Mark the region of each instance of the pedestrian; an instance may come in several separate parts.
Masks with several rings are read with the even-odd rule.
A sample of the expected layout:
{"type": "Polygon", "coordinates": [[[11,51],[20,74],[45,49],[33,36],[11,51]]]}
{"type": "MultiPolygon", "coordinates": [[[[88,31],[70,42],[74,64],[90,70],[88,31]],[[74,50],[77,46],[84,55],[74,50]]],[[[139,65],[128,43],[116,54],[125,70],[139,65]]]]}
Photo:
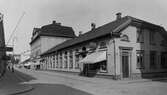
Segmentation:
{"type": "Polygon", "coordinates": [[[11,63],[11,69],[13,73],[14,71],[14,65],[15,64],[11,63]]]}
{"type": "Polygon", "coordinates": [[[12,72],[14,72],[14,67],[12,65],[12,72]]]}

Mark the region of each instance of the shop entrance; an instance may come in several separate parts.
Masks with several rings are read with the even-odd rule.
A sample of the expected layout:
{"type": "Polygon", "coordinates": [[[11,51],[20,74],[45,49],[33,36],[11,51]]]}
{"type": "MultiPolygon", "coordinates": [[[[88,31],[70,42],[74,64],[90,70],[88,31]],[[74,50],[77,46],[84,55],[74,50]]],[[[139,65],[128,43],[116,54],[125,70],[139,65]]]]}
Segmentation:
{"type": "Polygon", "coordinates": [[[121,71],[122,75],[121,73],[123,79],[124,78],[129,78],[130,77],[130,73],[131,69],[130,70],[131,62],[131,54],[132,48],[120,48],[120,57],[121,67],[121,71]]]}
{"type": "Polygon", "coordinates": [[[129,76],[129,56],[127,55],[122,55],[122,77],[124,78],[128,78],[129,76]]]}

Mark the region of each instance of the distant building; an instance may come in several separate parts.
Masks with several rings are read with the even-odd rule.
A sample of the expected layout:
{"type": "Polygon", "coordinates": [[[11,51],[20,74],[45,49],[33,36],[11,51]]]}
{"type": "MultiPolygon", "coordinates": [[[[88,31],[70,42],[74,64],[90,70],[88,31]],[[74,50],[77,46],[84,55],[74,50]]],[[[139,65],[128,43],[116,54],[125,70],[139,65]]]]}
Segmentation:
{"type": "Polygon", "coordinates": [[[3,75],[5,72],[6,67],[7,63],[6,65],[6,59],[5,61],[6,57],[5,59],[6,55],[5,44],[5,37],[4,32],[3,19],[3,14],[0,13],[0,78],[2,74],[3,75]]]}
{"type": "Polygon", "coordinates": [[[71,27],[63,26],[62,27],[61,23],[56,23],[56,21],[53,21],[53,23],[48,25],[43,26],[40,28],[34,28],[32,35],[31,42],[30,41],[31,51],[31,60],[35,63],[39,64],[40,58],[40,54],[44,53],[45,52],[50,49],[56,45],[57,45],[63,42],[72,38],[76,37],[72,28],[71,27]]]}
{"type": "Polygon", "coordinates": [[[77,72],[89,76],[95,75],[102,76],[106,76],[111,77],[115,79],[121,79],[128,78],[132,79],[141,78],[145,78],[159,76],[167,76],[167,33],[163,27],[129,16],[121,17],[121,13],[118,13],[115,21],[109,23],[102,26],[96,28],[95,25],[92,25],[92,29],[88,32],[79,36],[79,37],[71,39],[56,45],[51,49],[46,52],[41,54],[42,61],[41,62],[42,69],[49,70],[53,70],[71,72],[77,72]]]}

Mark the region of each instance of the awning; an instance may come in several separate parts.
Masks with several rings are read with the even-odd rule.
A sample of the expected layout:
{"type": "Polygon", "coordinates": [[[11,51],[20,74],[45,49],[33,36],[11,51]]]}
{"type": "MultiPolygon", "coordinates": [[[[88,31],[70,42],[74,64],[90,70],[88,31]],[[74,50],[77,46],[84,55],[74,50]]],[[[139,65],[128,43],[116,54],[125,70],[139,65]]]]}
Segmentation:
{"type": "Polygon", "coordinates": [[[25,66],[29,66],[33,64],[30,62],[27,63],[23,65],[25,66]]]}
{"type": "Polygon", "coordinates": [[[34,62],[33,61],[33,65],[40,65],[40,62],[38,61],[34,62]]]}
{"type": "Polygon", "coordinates": [[[99,62],[107,60],[106,59],[106,51],[98,51],[100,52],[95,52],[89,55],[88,55],[83,59],[78,63],[90,64],[93,64],[99,62]]]}

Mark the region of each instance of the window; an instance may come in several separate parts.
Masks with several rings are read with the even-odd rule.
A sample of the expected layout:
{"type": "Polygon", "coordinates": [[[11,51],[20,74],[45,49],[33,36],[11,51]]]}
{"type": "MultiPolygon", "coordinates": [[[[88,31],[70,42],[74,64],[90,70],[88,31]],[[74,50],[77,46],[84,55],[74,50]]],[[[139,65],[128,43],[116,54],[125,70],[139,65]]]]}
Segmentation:
{"type": "Polygon", "coordinates": [[[68,63],[66,62],[68,62],[68,58],[66,57],[68,57],[67,52],[67,50],[64,54],[64,68],[67,68],[68,67],[68,63]]]}
{"type": "Polygon", "coordinates": [[[143,43],[144,41],[144,33],[143,29],[139,28],[137,28],[137,42],[139,43],[143,43]]]}
{"type": "Polygon", "coordinates": [[[70,66],[68,67],[73,68],[73,53],[71,49],[70,51],[69,57],[70,63],[69,64],[70,66]]]}
{"type": "Polygon", "coordinates": [[[55,68],[55,58],[53,54],[52,57],[52,68],[55,68]]]}
{"type": "Polygon", "coordinates": [[[100,64],[100,72],[107,72],[107,62],[106,61],[102,61],[100,64]]]}
{"type": "Polygon", "coordinates": [[[100,42],[100,49],[107,48],[106,42],[100,42]]]}
{"type": "Polygon", "coordinates": [[[58,58],[58,54],[56,54],[56,67],[57,69],[59,65],[58,62],[59,64],[58,58]]]}
{"type": "Polygon", "coordinates": [[[167,52],[162,52],[161,55],[161,68],[167,68],[167,52]]]}
{"type": "Polygon", "coordinates": [[[80,50],[76,49],[75,52],[75,68],[78,69],[79,67],[79,58],[78,51],[80,50]]]}
{"type": "Polygon", "coordinates": [[[154,39],[155,32],[153,31],[148,32],[150,33],[150,44],[155,44],[155,39],[154,41],[155,37],[154,39]]]}
{"type": "Polygon", "coordinates": [[[86,51],[86,47],[82,47],[82,51],[85,52],[86,51]]]}
{"type": "Polygon", "coordinates": [[[86,57],[86,52],[87,54],[86,47],[82,47],[82,53],[80,53],[82,57],[82,58],[86,57]]]}
{"type": "Polygon", "coordinates": [[[144,68],[144,51],[142,50],[138,50],[137,52],[136,50],[137,63],[137,68],[142,69],[140,68],[144,68]]]}
{"type": "Polygon", "coordinates": [[[156,67],[156,61],[157,63],[156,58],[156,51],[150,51],[150,69],[155,69],[156,67]]]}
{"type": "Polygon", "coordinates": [[[60,62],[59,65],[60,63],[60,68],[62,68],[62,63],[63,65],[62,58],[62,53],[60,53],[59,60],[60,58],[60,62]]]}
{"type": "Polygon", "coordinates": [[[49,56],[49,68],[52,68],[52,56],[49,56]]]}
{"type": "Polygon", "coordinates": [[[162,40],[160,45],[163,46],[167,47],[167,41],[166,40],[162,40]]]}

